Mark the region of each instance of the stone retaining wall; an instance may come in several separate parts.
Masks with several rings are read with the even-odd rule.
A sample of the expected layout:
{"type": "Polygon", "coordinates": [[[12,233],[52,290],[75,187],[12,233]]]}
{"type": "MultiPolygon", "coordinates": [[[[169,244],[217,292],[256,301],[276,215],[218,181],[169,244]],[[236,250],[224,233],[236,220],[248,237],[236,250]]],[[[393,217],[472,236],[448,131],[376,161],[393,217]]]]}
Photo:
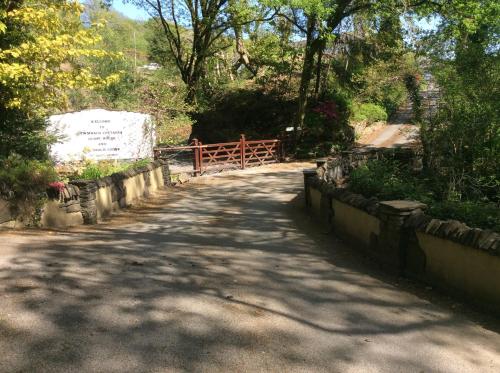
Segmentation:
{"type": "Polygon", "coordinates": [[[353,169],[365,164],[371,160],[380,160],[384,159],[397,161],[407,165],[414,170],[419,172],[422,168],[422,157],[417,148],[387,148],[365,147],[341,152],[329,158],[324,160],[317,170],[318,176],[323,180],[327,182],[338,186],[343,184],[345,180],[353,169]]]}
{"type": "Polygon", "coordinates": [[[322,222],[332,229],[334,233],[349,242],[376,261],[387,270],[399,275],[403,275],[417,279],[495,311],[500,311],[500,235],[493,231],[471,228],[460,222],[452,220],[445,221],[433,218],[425,214],[426,206],[420,202],[410,201],[379,201],[374,198],[369,199],[324,181],[313,172],[305,172],[305,189],[307,206],[322,222]]]}
{"type": "Polygon", "coordinates": [[[78,187],[80,192],[80,203],[84,224],[95,224],[100,220],[110,216],[112,212],[118,209],[128,207],[141,198],[147,197],[165,185],[170,185],[170,177],[168,163],[163,160],[158,160],[145,167],[126,171],[118,173],[96,180],[75,180],[70,183],[78,187]]]}
{"type": "Polygon", "coordinates": [[[73,226],[83,224],[83,220],[80,201],[80,192],[78,187],[67,183],[64,187],[57,191],[50,188],[47,193],[49,198],[43,208],[40,223],[41,227],[61,228],[69,226],[73,226]]]}
{"type": "MultiPolygon", "coordinates": [[[[168,161],[158,160],[144,167],[121,172],[96,180],[74,180],[67,184],[59,186],[57,189],[49,188],[47,192],[48,200],[42,208],[39,226],[53,228],[61,228],[83,224],[94,224],[111,215],[113,211],[133,205],[138,200],[149,196],[156,191],[166,185],[171,185],[168,161]]],[[[13,214],[10,202],[0,199],[0,226],[11,228],[22,227],[23,223],[13,214]]]]}

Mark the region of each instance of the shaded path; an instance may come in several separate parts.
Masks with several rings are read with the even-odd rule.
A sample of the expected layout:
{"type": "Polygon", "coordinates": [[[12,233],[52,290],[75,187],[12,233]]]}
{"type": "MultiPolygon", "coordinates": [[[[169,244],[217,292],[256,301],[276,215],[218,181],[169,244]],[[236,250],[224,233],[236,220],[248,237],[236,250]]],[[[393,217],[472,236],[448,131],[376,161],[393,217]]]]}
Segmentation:
{"type": "Polygon", "coordinates": [[[412,107],[410,102],[406,102],[390,119],[387,124],[378,128],[372,132],[363,136],[359,139],[356,142],[358,146],[379,147],[385,147],[389,148],[393,147],[406,146],[413,144],[419,141],[419,127],[411,123],[413,116],[412,107]]]}
{"type": "Polygon", "coordinates": [[[402,290],[379,276],[370,274],[370,269],[351,256],[341,243],[321,233],[301,210],[297,195],[302,189],[301,165],[279,165],[218,176],[216,184],[183,186],[161,194],[155,202],[122,214],[110,224],[63,233],[32,232],[0,235],[0,372],[32,371],[69,372],[104,371],[108,372],[219,371],[348,372],[500,372],[500,336],[466,318],[402,290]]]}

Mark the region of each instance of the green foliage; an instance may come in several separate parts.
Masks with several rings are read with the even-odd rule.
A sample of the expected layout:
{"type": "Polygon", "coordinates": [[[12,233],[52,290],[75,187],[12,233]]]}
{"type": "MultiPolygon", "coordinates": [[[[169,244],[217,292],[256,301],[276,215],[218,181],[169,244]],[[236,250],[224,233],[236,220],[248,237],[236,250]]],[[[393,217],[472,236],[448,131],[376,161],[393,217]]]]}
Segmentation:
{"type": "Polygon", "coordinates": [[[102,75],[120,72],[119,78],[105,86],[91,89],[84,89],[72,90],[70,95],[71,109],[80,110],[90,107],[97,107],[120,110],[132,110],[141,106],[137,88],[145,84],[145,76],[137,69],[148,62],[148,35],[153,32],[151,22],[143,22],[130,19],[111,9],[103,8],[99,2],[91,1],[86,4],[85,15],[89,22],[101,22],[106,26],[99,29],[100,40],[98,44],[100,48],[120,55],[120,58],[109,60],[90,58],[84,59],[81,63],[90,70],[102,75]]]}
{"type": "Polygon", "coordinates": [[[0,194],[19,200],[38,198],[41,193],[44,193],[49,183],[57,180],[58,176],[52,164],[47,161],[27,160],[18,155],[13,154],[8,157],[0,160],[0,194]]]}
{"type": "Polygon", "coordinates": [[[58,180],[58,176],[52,164],[47,161],[28,160],[16,154],[11,154],[9,157],[0,159],[0,197],[11,201],[11,208],[16,216],[16,220],[23,220],[25,225],[32,226],[37,225],[39,220],[44,202],[46,198],[46,191],[49,183],[58,180]]]}
{"type": "Polygon", "coordinates": [[[364,121],[369,123],[373,123],[379,121],[386,121],[388,117],[386,112],[384,108],[376,104],[372,103],[359,103],[355,102],[352,107],[352,113],[351,120],[355,122],[359,122],[364,121]]]}
{"type": "Polygon", "coordinates": [[[211,103],[194,115],[196,123],[193,127],[193,137],[197,137],[206,143],[214,143],[237,140],[242,133],[246,134],[248,139],[256,139],[275,138],[289,126],[293,118],[295,101],[282,96],[264,92],[260,87],[250,86],[242,88],[227,89],[219,95],[214,97],[211,103]]]}
{"type": "Polygon", "coordinates": [[[297,80],[295,77],[299,72],[300,65],[298,64],[303,48],[298,47],[290,43],[290,31],[282,21],[278,19],[275,23],[278,32],[265,32],[255,35],[249,45],[249,52],[253,59],[254,64],[259,67],[258,73],[257,82],[265,91],[284,96],[291,97],[297,89],[297,80]]]}
{"type": "Polygon", "coordinates": [[[53,140],[45,134],[45,121],[37,116],[31,117],[24,112],[18,109],[10,109],[2,108],[0,104],[0,158],[5,158],[14,153],[19,155],[28,159],[47,159],[48,153],[48,146],[53,140]]]}
{"type": "Polygon", "coordinates": [[[477,227],[491,229],[497,232],[500,232],[500,209],[496,204],[478,201],[443,201],[439,202],[436,202],[430,205],[428,213],[432,216],[443,220],[452,219],[464,222],[473,227],[477,227]]]}
{"type": "Polygon", "coordinates": [[[19,109],[30,114],[45,115],[51,109],[65,108],[68,88],[86,87],[90,88],[103,87],[117,79],[118,73],[103,76],[97,75],[96,71],[85,68],[80,62],[84,58],[103,59],[108,60],[113,59],[115,55],[95,45],[101,39],[97,33],[99,27],[96,23],[84,28],[81,19],[82,7],[78,2],[66,1],[43,0],[35,4],[31,2],[13,2],[7,7],[5,12],[0,12],[0,19],[6,26],[2,34],[6,34],[7,43],[2,43],[0,50],[0,106],[11,109],[19,109]]]}
{"type": "MultiPolygon", "coordinates": [[[[149,61],[157,63],[171,71],[177,73],[177,68],[175,65],[175,59],[169,47],[168,40],[158,18],[151,18],[144,24],[145,32],[145,39],[147,43],[147,56],[149,61]]],[[[185,38],[182,39],[187,44],[187,33],[185,38]]]]}
{"type": "Polygon", "coordinates": [[[100,161],[93,163],[89,162],[82,170],[71,176],[71,179],[86,179],[91,180],[98,179],[104,177],[109,176],[115,173],[124,171],[143,167],[149,164],[152,161],[149,159],[144,159],[133,162],[100,161]]]}
{"type": "Polygon", "coordinates": [[[496,58],[489,62],[483,61],[482,67],[477,73],[467,74],[460,73],[453,67],[443,70],[438,78],[444,94],[441,100],[438,114],[422,125],[421,132],[426,158],[426,167],[447,180],[450,189],[461,195],[471,198],[485,197],[492,200],[499,200],[500,180],[500,170],[498,166],[500,159],[500,131],[498,103],[500,98],[499,92],[500,76],[499,62],[496,58]]]}
{"type": "Polygon", "coordinates": [[[80,179],[98,179],[112,174],[122,170],[113,164],[106,163],[100,162],[101,163],[90,164],[86,166],[76,178],[80,179]]]}
{"type": "Polygon", "coordinates": [[[401,199],[419,200],[425,203],[429,202],[433,197],[432,191],[428,193],[423,180],[419,179],[406,168],[396,161],[385,160],[381,161],[370,161],[366,164],[355,169],[351,173],[349,177],[349,188],[354,192],[370,197],[374,196],[382,200],[401,199]]]}
{"type": "MultiPolygon", "coordinates": [[[[454,25],[450,24],[451,19],[458,22],[456,16],[453,12],[450,19],[444,19],[443,29],[446,33],[437,35],[432,40],[432,66],[431,71],[441,93],[438,102],[438,112],[422,123],[421,134],[424,151],[426,169],[439,177],[449,191],[457,199],[477,200],[481,199],[498,202],[500,198],[500,121],[499,113],[500,91],[500,57],[498,53],[498,34],[494,26],[499,26],[498,17],[494,23],[490,15],[492,8],[477,9],[466,1],[464,6],[474,9],[478,16],[469,23],[454,25]],[[450,41],[453,46],[454,58],[450,59],[443,51],[449,50],[450,41]]],[[[484,6],[499,7],[489,2],[485,2],[484,6]]]]}
{"type": "Polygon", "coordinates": [[[413,75],[408,73],[405,77],[405,83],[412,105],[412,109],[414,118],[414,122],[419,123],[422,119],[422,104],[420,88],[419,76],[413,75]]]}
{"type": "Polygon", "coordinates": [[[148,113],[154,118],[158,137],[157,141],[161,144],[172,145],[177,145],[187,142],[191,133],[193,121],[189,115],[194,108],[186,103],[187,89],[180,79],[170,76],[164,69],[155,72],[145,79],[144,83],[138,90],[141,103],[141,111],[148,113]]]}
{"type": "Polygon", "coordinates": [[[431,216],[442,219],[453,219],[461,221],[473,227],[492,229],[500,232],[500,210],[495,203],[478,200],[456,200],[454,194],[443,194],[442,185],[434,177],[426,178],[421,174],[416,175],[398,162],[386,160],[370,161],[366,164],[353,170],[349,177],[349,189],[367,197],[376,197],[381,200],[392,200],[397,199],[422,201],[429,206],[428,212],[431,216]]]}
{"type": "Polygon", "coordinates": [[[358,68],[358,72],[352,76],[352,85],[358,99],[365,102],[372,102],[377,104],[385,109],[386,113],[390,116],[404,103],[407,98],[408,93],[405,83],[406,71],[412,72],[417,70],[414,59],[411,55],[399,56],[397,55],[388,60],[380,60],[362,67],[358,68]]]}

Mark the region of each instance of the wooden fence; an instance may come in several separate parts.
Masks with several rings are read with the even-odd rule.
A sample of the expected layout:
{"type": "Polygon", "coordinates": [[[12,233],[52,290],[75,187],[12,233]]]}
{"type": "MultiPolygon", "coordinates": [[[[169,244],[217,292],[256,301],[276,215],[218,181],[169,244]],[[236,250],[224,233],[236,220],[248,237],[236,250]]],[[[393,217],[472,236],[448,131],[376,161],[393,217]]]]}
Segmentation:
{"type": "Polygon", "coordinates": [[[247,167],[258,166],[267,164],[280,162],[283,157],[282,141],[276,139],[268,140],[254,140],[250,141],[246,140],[244,135],[241,135],[240,141],[214,144],[204,144],[196,139],[193,140],[192,145],[187,146],[167,147],[156,147],[154,150],[155,159],[167,159],[172,158],[179,154],[184,154],[183,160],[190,159],[193,166],[194,175],[200,175],[209,171],[215,171],[223,169],[234,168],[244,169],[247,167]]]}

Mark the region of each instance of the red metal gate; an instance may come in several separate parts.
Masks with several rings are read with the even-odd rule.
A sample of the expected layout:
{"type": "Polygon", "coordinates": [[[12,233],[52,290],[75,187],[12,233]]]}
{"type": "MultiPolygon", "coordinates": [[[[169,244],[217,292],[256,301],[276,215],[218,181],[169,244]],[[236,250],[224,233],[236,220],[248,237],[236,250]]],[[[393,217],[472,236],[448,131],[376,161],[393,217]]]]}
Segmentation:
{"type": "Polygon", "coordinates": [[[158,147],[154,149],[155,159],[161,158],[164,159],[176,154],[185,153],[192,159],[193,169],[195,175],[200,175],[209,171],[215,171],[230,168],[243,168],[280,162],[283,156],[282,146],[280,140],[275,139],[269,140],[257,140],[247,141],[242,134],[239,142],[235,142],[212,144],[203,144],[195,138],[192,145],[175,147],[158,147]]]}

